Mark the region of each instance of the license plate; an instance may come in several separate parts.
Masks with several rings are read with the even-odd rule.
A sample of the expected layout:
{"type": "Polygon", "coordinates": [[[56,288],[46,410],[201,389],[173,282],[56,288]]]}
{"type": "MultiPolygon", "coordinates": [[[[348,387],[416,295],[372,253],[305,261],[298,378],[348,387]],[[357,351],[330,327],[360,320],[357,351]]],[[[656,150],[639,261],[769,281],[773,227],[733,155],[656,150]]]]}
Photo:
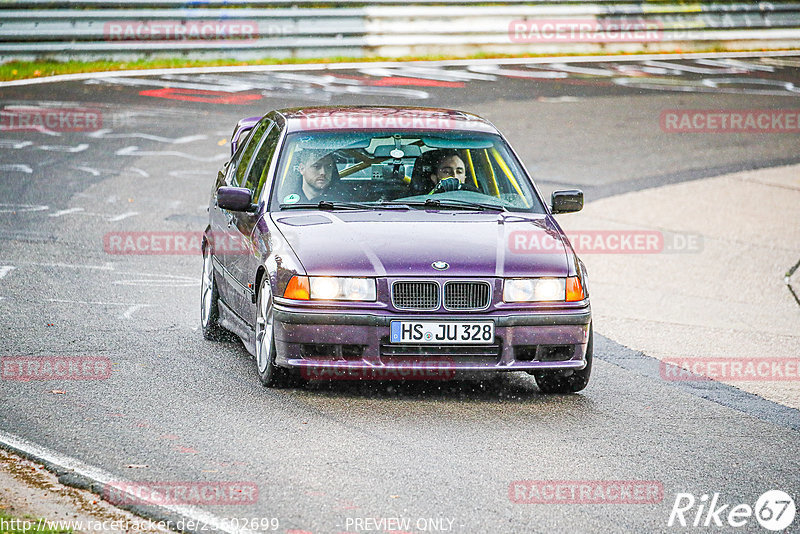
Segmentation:
{"type": "Polygon", "coordinates": [[[494,340],[494,321],[448,322],[406,321],[391,321],[390,325],[391,333],[390,339],[392,343],[419,343],[442,344],[491,344],[494,340]]]}

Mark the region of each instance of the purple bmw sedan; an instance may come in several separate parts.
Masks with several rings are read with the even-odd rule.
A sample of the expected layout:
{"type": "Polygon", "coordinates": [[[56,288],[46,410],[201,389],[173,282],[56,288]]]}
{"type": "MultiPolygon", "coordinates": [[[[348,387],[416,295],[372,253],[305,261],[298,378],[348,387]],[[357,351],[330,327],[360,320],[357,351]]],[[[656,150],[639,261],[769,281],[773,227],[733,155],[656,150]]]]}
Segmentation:
{"type": "Polygon", "coordinates": [[[473,114],[445,109],[399,107],[316,107],[275,110],[260,118],[244,119],[236,125],[232,158],[221,167],[211,195],[209,223],[204,233],[201,311],[202,330],[206,339],[220,339],[226,330],[236,335],[255,357],[258,376],[266,387],[280,387],[327,376],[416,378],[468,371],[523,371],[532,374],[543,393],[579,392],[588,384],[592,363],[592,324],[585,269],[553,215],[581,210],[584,196],[580,190],[555,191],[548,207],[511,147],[492,124],[473,114]]]}

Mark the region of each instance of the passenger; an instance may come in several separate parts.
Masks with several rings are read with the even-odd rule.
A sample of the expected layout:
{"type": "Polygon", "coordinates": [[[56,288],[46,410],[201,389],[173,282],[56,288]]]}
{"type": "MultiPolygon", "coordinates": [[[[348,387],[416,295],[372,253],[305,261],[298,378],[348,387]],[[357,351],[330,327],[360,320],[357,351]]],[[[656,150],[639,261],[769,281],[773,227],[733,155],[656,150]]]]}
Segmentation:
{"type": "Polygon", "coordinates": [[[338,182],[338,171],[333,156],[329,153],[323,151],[311,150],[303,150],[300,154],[297,168],[302,178],[300,190],[298,193],[299,199],[298,203],[304,203],[312,201],[329,190],[334,183],[338,182]]]}
{"type": "Polygon", "coordinates": [[[429,193],[436,184],[432,180],[431,176],[435,170],[436,164],[441,157],[439,150],[431,150],[421,154],[415,161],[412,173],[409,189],[410,195],[425,195],[429,193]]]}

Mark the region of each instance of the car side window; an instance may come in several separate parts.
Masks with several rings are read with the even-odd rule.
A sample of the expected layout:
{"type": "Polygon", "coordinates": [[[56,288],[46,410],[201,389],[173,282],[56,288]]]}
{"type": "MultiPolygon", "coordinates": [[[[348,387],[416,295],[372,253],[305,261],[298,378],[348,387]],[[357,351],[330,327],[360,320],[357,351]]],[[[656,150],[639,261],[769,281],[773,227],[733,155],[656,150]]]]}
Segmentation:
{"type": "Polygon", "coordinates": [[[281,129],[275,125],[267,134],[264,138],[259,149],[257,151],[249,172],[245,184],[242,186],[250,189],[254,192],[253,197],[254,201],[258,199],[266,181],[270,166],[274,156],[281,133],[281,129]]]}
{"type": "Polygon", "coordinates": [[[251,129],[243,134],[240,140],[236,151],[226,165],[226,185],[234,185],[235,175],[238,164],[241,159],[249,137],[253,130],[251,129]]]}
{"type": "Polygon", "coordinates": [[[261,140],[263,136],[274,123],[269,120],[262,120],[256,126],[251,133],[246,146],[237,164],[234,178],[231,185],[236,186],[240,186],[244,182],[245,174],[249,166],[251,160],[256,152],[261,140]]]}

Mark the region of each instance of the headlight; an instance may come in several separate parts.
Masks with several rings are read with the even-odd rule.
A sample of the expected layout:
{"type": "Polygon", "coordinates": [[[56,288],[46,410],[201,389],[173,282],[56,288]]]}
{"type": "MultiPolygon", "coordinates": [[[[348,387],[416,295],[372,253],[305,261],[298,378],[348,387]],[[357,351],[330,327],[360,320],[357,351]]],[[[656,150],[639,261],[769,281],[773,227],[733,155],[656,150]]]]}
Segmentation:
{"type": "Polygon", "coordinates": [[[534,302],[557,301],[564,301],[566,297],[566,278],[530,278],[526,279],[508,279],[504,281],[503,301],[507,302],[534,302]]]}
{"type": "Polygon", "coordinates": [[[315,299],[332,300],[341,294],[341,284],[338,279],[323,277],[310,278],[310,294],[311,298],[315,299]]]}
{"type": "Polygon", "coordinates": [[[376,284],[374,279],[366,278],[324,277],[308,277],[310,290],[309,295],[311,300],[335,300],[358,301],[376,301],[376,284]]]}
{"type": "Polygon", "coordinates": [[[376,285],[374,280],[363,278],[346,278],[342,280],[341,287],[345,300],[372,301],[376,300],[376,285]]]}

